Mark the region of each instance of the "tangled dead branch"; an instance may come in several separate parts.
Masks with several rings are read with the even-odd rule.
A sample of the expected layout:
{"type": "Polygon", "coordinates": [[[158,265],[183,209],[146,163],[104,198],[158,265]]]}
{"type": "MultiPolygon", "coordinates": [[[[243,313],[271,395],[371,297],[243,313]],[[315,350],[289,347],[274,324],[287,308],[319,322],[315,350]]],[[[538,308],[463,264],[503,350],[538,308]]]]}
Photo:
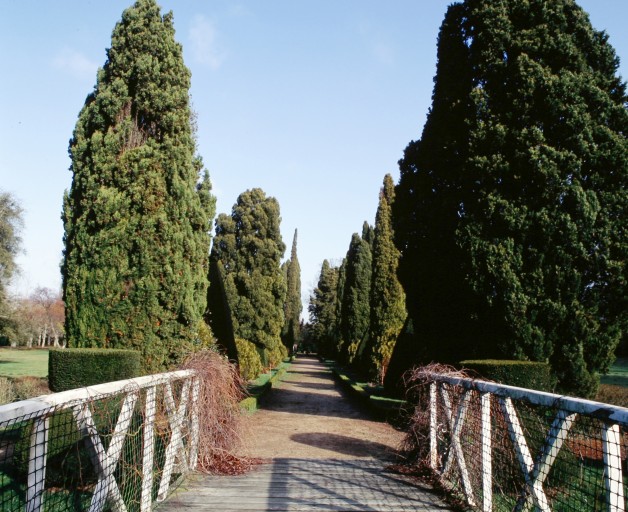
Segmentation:
{"type": "Polygon", "coordinates": [[[464,378],[470,375],[447,365],[433,363],[425,366],[415,367],[407,371],[403,377],[403,384],[406,391],[406,396],[408,403],[413,408],[410,412],[407,428],[407,433],[402,443],[401,450],[408,462],[420,466],[427,464],[430,443],[429,436],[430,415],[429,394],[430,375],[435,373],[464,378]]]}
{"type": "Polygon", "coordinates": [[[245,433],[245,425],[243,421],[239,403],[243,396],[243,387],[237,368],[224,357],[216,352],[207,350],[194,353],[187,359],[181,368],[195,370],[200,377],[201,384],[198,402],[199,422],[199,453],[197,467],[199,471],[214,474],[239,474],[247,471],[258,461],[238,455],[245,433]]]}

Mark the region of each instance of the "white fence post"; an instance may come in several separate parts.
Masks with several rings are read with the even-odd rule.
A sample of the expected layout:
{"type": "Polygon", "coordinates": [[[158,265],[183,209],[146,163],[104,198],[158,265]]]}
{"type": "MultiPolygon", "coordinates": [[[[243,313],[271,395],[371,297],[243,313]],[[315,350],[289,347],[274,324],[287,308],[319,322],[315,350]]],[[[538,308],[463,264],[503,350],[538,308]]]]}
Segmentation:
{"type": "Polygon", "coordinates": [[[459,469],[464,491],[467,501],[470,506],[475,506],[475,500],[472,487],[467,468],[463,450],[460,441],[460,436],[466,415],[470,398],[471,398],[471,392],[467,390],[463,391],[463,396],[460,402],[456,416],[454,417],[452,408],[447,389],[441,385],[441,395],[443,399],[444,410],[450,426],[451,434],[451,442],[452,448],[449,453],[444,467],[442,473],[445,474],[448,472],[454,458],[455,458],[459,469]]]}
{"type": "Polygon", "coordinates": [[[435,470],[437,470],[438,453],[437,452],[438,447],[437,434],[437,383],[433,381],[430,385],[430,467],[435,470]]]}
{"type": "Polygon", "coordinates": [[[194,471],[197,465],[198,454],[199,438],[200,434],[199,429],[199,417],[198,402],[200,390],[200,377],[195,377],[193,381],[193,385],[191,405],[191,429],[190,436],[191,436],[189,448],[189,455],[188,470],[194,471]]]}
{"type": "Polygon", "coordinates": [[[620,447],[621,441],[619,425],[614,424],[610,425],[605,425],[602,429],[603,450],[604,464],[604,476],[608,508],[609,512],[623,512],[625,509],[621,453],[620,447]]]}
{"type": "Polygon", "coordinates": [[[492,450],[491,439],[492,435],[491,420],[491,394],[486,392],[480,394],[481,400],[481,426],[482,432],[481,436],[482,450],[482,485],[483,497],[482,508],[483,512],[492,512],[492,450]]]}
{"type": "Polygon", "coordinates": [[[140,512],[150,512],[152,508],[153,463],[154,461],[154,428],[156,405],[156,386],[152,386],[146,389],[145,400],[145,414],[143,428],[143,451],[142,474],[142,484],[140,512]]]}
{"type": "Polygon", "coordinates": [[[45,483],[46,466],[49,425],[49,416],[47,415],[35,420],[30,439],[30,444],[27,483],[28,481],[26,511],[28,512],[39,512],[42,508],[45,483]]]}

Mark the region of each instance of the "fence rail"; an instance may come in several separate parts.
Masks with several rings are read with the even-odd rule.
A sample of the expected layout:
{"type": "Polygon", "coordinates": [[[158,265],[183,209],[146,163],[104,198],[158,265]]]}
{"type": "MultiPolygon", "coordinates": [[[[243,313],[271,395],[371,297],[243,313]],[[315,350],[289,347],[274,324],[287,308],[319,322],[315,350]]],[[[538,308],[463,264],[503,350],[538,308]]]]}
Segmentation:
{"type": "Polygon", "coordinates": [[[429,450],[427,462],[449,489],[460,494],[469,505],[487,512],[494,510],[606,510],[616,512],[625,511],[625,467],[628,445],[627,441],[628,409],[587,400],[453,376],[431,373],[425,375],[429,385],[429,395],[422,402],[429,410],[429,433],[429,450]]]}
{"type": "Polygon", "coordinates": [[[98,385],[39,397],[11,404],[0,406],[0,511],[23,510],[35,512],[46,510],[86,510],[100,512],[107,506],[115,512],[150,511],[154,501],[165,500],[172,481],[196,467],[199,434],[197,405],[200,383],[194,371],[183,370],[98,385]]]}

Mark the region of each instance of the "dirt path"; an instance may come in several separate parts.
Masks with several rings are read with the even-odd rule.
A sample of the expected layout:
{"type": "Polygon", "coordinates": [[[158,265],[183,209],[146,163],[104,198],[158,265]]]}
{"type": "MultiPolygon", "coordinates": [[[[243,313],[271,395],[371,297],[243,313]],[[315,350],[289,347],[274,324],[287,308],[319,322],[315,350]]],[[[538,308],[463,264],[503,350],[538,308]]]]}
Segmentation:
{"type": "Polygon", "coordinates": [[[376,458],[382,460],[393,460],[403,434],[386,423],[374,421],[341,392],[330,371],[315,358],[299,357],[291,366],[287,375],[278,386],[273,388],[264,400],[261,409],[247,419],[250,434],[247,452],[250,456],[264,458],[326,458],[343,459],[376,458]]]}

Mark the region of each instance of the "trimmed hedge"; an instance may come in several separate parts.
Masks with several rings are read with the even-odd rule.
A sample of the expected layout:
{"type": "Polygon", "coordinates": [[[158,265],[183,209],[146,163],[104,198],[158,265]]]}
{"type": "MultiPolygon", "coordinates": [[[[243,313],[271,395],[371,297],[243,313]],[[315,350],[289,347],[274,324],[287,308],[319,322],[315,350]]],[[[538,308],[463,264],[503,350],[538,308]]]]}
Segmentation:
{"type": "Polygon", "coordinates": [[[385,390],[381,385],[371,389],[367,384],[356,381],[350,373],[346,373],[344,368],[338,365],[332,360],[322,360],[325,365],[329,368],[334,376],[348,393],[354,397],[362,406],[366,407],[376,420],[387,421],[393,424],[398,424],[401,417],[402,410],[408,404],[405,400],[379,394],[385,390]]]}
{"type": "Polygon", "coordinates": [[[466,360],[458,363],[463,369],[475,371],[481,378],[508,385],[543,391],[552,392],[554,387],[554,380],[551,373],[550,364],[543,362],[521,361],[517,360],[466,360]]]}
{"type": "Polygon", "coordinates": [[[142,361],[140,352],[132,350],[112,349],[61,349],[49,351],[48,375],[49,387],[54,393],[102,383],[133,378],[141,375],[142,361]]]}
{"type": "Polygon", "coordinates": [[[256,379],[248,384],[246,391],[247,397],[240,401],[240,409],[251,414],[258,409],[260,401],[265,394],[272,388],[274,384],[282,379],[290,366],[291,359],[287,359],[276,368],[266,373],[261,375],[256,379]]]}

